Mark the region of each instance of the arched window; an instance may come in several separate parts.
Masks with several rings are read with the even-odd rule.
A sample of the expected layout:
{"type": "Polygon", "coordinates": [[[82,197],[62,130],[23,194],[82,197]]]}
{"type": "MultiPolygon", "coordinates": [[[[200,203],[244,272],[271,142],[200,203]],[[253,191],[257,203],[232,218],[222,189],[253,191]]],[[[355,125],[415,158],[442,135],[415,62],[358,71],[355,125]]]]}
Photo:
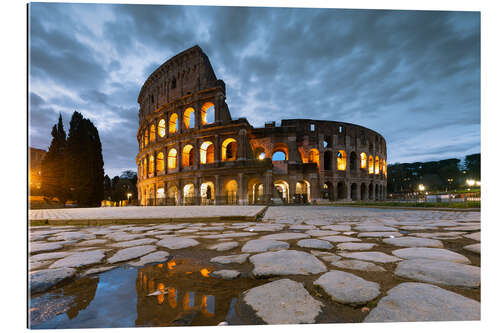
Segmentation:
{"type": "Polygon", "coordinates": [[[150,128],[150,142],[154,142],[156,139],[156,135],[155,126],[153,123],[150,128]]]}
{"type": "Polygon", "coordinates": [[[210,102],[207,102],[202,106],[201,111],[201,125],[203,126],[214,122],[215,120],[215,111],[214,104],[210,102]]]}
{"type": "Polygon", "coordinates": [[[159,172],[163,172],[164,170],[164,156],[163,152],[159,152],[157,155],[156,160],[157,158],[156,165],[156,171],[159,172]]]}
{"type": "Polygon", "coordinates": [[[154,157],[152,154],[149,158],[149,169],[148,167],[149,173],[149,177],[150,177],[154,175],[154,157]]]}
{"type": "Polygon", "coordinates": [[[274,152],[272,156],[272,161],[281,161],[286,160],[286,154],[282,151],[280,150],[278,150],[274,152]]]}
{"type": "Polygon", "coordinates": [[[337,170],[341,171],[345,171],[346,170],[346,166],[347,160],[345,151],[341,150],[340,149],[337,153],[337,170]]]}
{"type": "Polygon", "coordinates": [[[374,172],[374,162],[373,157],[371,154],[369,157],[369,174],[373,174],[374,172]]]}
{"type": "Polygon", "coordinates": [[[204,141],[200,147],[200,164],[209,164],[214,162],[214,145],[209,141],[204,141]]]}
{"type": "Polygon", "coordinates": [[[324,152],[324,165],[323,163],[324,170],[331,170],[332,164],[332,152],[328,150],[324,152]]]}
{"type": "Polygon", "coordinates": [[[260,160],[264,160],[266,157],[265,151],[263,147],[257,147],[254,152],[255,156],[256,159],[260,160]]]}
{"type": "Polygon", "coordinates": [[[168,155],[168,169],[175,169],[177,166],[177,150],[174,148],[173,148],[169,150],[168,155]]]}
{"type": "Polygon", "coordinates": [[[149,143],[149,136],[147,128],[144,135],[144,144],[146,147],[149,143]]]}
{"type": "Polygon", "coordinates": [[[362,152],[360,155],[360,168],[362,169],[366,169],[367,167],[367,157],[366,153],[362,152]]]}
{"type": "Polygon", "coordinates": [[[351,152],[349,162],[350,163],[349,166],[350,170],[354,171],[355,169],[356,171],[357,161],[356,163],[357,158],[357,154],[355,152],[351,152]]]}
{"type": "Polygon", "coordinates": [[[379,174],[380,172],[380,165],[379,163],[380,161],[378,156],[376,156],[375,161],[375,174],[379,174]]]}
{"type": "Polygon", "coordinates": [[[184,128],[188,129],[189,128],[194,128],[195,124],[195,118],[194,120],[195,112],[195,111],[191,106],[184,111],[183,120],[184,124],[184,128]]]}
{"type": "Polygon", "coordinates": [[[313,149],[310,150],[309,155],[309,163],[316,163],[319,169],[319,152],[318,150],[313,148],[313,149]]]}
{"type": "Polygon", "coordinates": [[[236,160],[237,150],[237,144],[236,140],[232,138],[227,138],[229,139],[224,140],[222,144],[222,161],[231,161],[236,160]]]}
{"type": "Polygon", "coordinates": [[[169,133],[172,134],[176,133],[178,130],[178,115],[175,113],[174,113],[170,116],[169,123],[169,133]]]}
{"type": "Polygon", "coordinates": [[[182,165],[185,167],[193,166],[194,164],[194,147],[191,145],[189,144],[184,146],[182,156],[182,165]]]}
{"type": "Polygon", "coordinates": [[[165,136],[166,132],[166,127],[165,120],[163,119],[161,119],[158,124],[158,132],[159,136],[163,138],[165,136]]]}

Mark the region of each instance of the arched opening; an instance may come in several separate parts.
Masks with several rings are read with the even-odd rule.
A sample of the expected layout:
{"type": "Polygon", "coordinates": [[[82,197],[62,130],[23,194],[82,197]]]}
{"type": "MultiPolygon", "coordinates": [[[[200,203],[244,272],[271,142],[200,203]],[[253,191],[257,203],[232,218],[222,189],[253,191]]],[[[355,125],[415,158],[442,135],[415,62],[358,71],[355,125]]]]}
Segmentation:
{"type": "Polygon", "coordinates": [[[340,171],[344,171],[346,170],[347,160],[345,151],[341,150],[340,149],[337,153],[337,170],[340,171]]]}
{"type": "Polygon", "coordinates": [[[376,156],[375,159],[375,174],[379,174],[380,172],[380,165],[379,163],[380,161],[378,156],[376,156]]]}
{"type": "Polygon", "coordinates": [[[155,196],[154,189],[155,188],[151,187],[149,189],[148,201],[148,205],[151,206],[155,204],[155,196]]]}
{"type": "Polygon", "coordinates": [[[356,183],[352,183],[351,186],[351,200],[356,201],[358,197],[358,187],[356,183]]]}
{"type": "Polygon", "coordinates": [[[323,184],[322,197],[324,199],[328,199],[329,201],[333,201],[334,199],[334,193],[333,184],[330,182],[328,181],[323,184]]]}
{"type": "Polygon", "coordinates": [[[172,134],[176,133],[178,130],[178,115],[175,113],[174,113],[170,116],[169,123],[169,133],[172,134]]]}
{"type": "Polygon", "coordinates": [[[338,182],[337,187],[337,199],[340,200],[347,199],[347,188],[345,183],[341,181],[342,182],[338,182]]]}
{"type": "Polygon", "coordinates": [[[155,171],[154,164],[154,159],[155,161],[154,155],[150,155],[149,160],[149,166],[148,170],[149,170],[148,176],[151,177],[154,175],[154,169],[155,171]]]}
{"type": "Polygon", "coordinates": [[[215,201],[215,197],[214,193],[215,187],[214,183],[210,181],[208,181],[201,184],[200,189],[201,203],[202,205],[206,205],[213,204],[215,201]]]}
{"type": "Polygon", "coordinates": [[[248,183],[248,200],[249,204],[259,204],[264,203],[265,200],[264,195],[264,187],[262,181],[258,178],[253,178],[255,179],[251,179],[248,183]]]}
{"type": "Polygon", "coordinates": [[[173,148],[169,150],[168,155],[168,169],[171,170],[176,168],[177,166],[177,150],[174,148],[173,148]]]}
{"type": "Polygon", "coordinates": [[[192,107],[188,107],[184,112],[183,116],[184,128],[188,129],[190,128],[194,128],[195,126],[195,111],[192,107]]]}
{"type": "Polygon", "coordinates": [[[159,187],[157,188],[156,199],[156,205],[165,205],[165,191],[164,187],[159,187]]]}
{"type": "Polygon", "coordinates": [[[147,160],[146,158],[142,160],[142,177],[143,179],[147,178],[147,160]]]}
{"type": "Polygon", "coordinates": [[[157,157],[156,165],[156,169],[157,173],[165,172],[164,171],[164,166],[165,168],[164,161],[164,156],[163,152],[158,152],[157,157]]]}
{"type": "Polygon", "coordinates": [[[379,194],[380,188],[379,184],[376,184],[375,187],[375,200],[379,200],[379,194]]]}
{"type": "Polygon", "coordinates": [[[286,181],[282,180],[278,180],[273,183],[274,187],[273,193],[272,197],[280,199],[283,203],[288,203],[290,202],[289,191],[289,185],[286,181]]]}
{"type": "Polygon", "coordinates": [[[361,200],[363,201],[367,200],[367,188],[365,183],[362,183],[360,187],[361,200]]]}
{"type": "Polygon", "coordinates": [[[183,191],[183,201],[184,205],[193,205],[195,202],[195,188],[193,184],[192,183],[184,186],[183,191]]]}
{"type": "Polygon", "coordinates": [[[155,126],[153,123],[150,128],[150,142],[154,142],[156,139],[156,135],[155,126]]]}
{"type": "Polygon", "coordinates": [[[215,121],[215,109],[214,104],[210,102],[207,102],[202,106],[201,111],[201,124],[202,126],[216,122],[215,121]]]}
{"type": "Polygon", "coordinates": [[[169,205],[177,205],[178,203],[178,190],[177,186],[173,185],[174,186],[168,186],[167,197],[167,201],[169,205]]]}
{"type": "Polygon", "coordinates": [[[255,158],[259,160],[264,160],[266,157],[265,151],[263,147],[257,147],[254,151],[255,158]]]}
{"type": "Polygon", "coordinates": [[[233,205],[238,203],[238,198],[237,194],[238,186],[237,182],[234,180],[229,180],[224,184],[223,191],[223,199],[226,204],[228,204],[233,205]]]}
{"type": "Polygon", "coordinates": [[[163,119],[161,119],[158,124],[158,134],[162,139],[165,136],[166,132],[166,127],[165,120],[163,119]]]}
{"type": "Polygon", "coordinates": [[[144,148],[144,138],[142,134],[139,139],[139,144],[141,152],[144,148]]]}
{"type": "Polygon", "coordinates": [[[296,183],[295,203],[308,203],[310,199],[310,186],[309,182],[305,180],[302,180],[296,183]]]}
{"type": "Polygon", "coordinates": [[[366,170],[367,166],[367,157],[366,153],[362,152],[360,155],[360,167],[362,170],[366,170]]]}
{"type": "Polygon", "coordinates": [[[194,165],[194,148],[192,145],[188,144],[184,146],[182,154],[182,166],[185,167],[189,167],[194,165]]]}
{"type": "Polygon", "coordinates": [[[387,179],[387,162],[388,161],[384,160],[384,175],[387,179]]]}
{"type": "Polygon", "coordinates": [[[144,134],[144,144],[146,147],[149,143],[149,133],[148,135],[149,131],[147,129],[144,134]]]}
{"type": "Polygon", "coordinates": [[[323,164],[324,170],[331,170],[332,166],[332,152],[330,151],[325,151],[324,154],[324,166],[323,164]]]}
{"type": "Polygon", "coordinates": [[[286,155],[284,151],[279,150],[275,152],[274,152],[272,156],[272,161],[282,161],[286,160],[286,155]]]}
{"type": "Polygon", "coordinates": [[[369,157],[369,174],[373,174],[374,172],[374,162],[373,157],[371,154],[369,157]]]}
{"type": "Polygon", "coordinates": [[[228,138],[222,142],[222,150],[221,155],[222,161],[232,161],[236,160],[237,152],[237,143],[235,139],[233,138],[228,138]]]}
{"type": "Polygon", "coordinates": [[[373,200],[374,198],[374,187],[373,183],[370,183],[368,187],[368,196],[369,200],[373,200]]]}
{"type": "Polygon", "coordinates": [[[215,152],[213,143],[209,141],[204,141],[200,147],[200,164],[210,164],[214,162],[214,152],[215,152]]]}
{"type": "Polygon", "coordinates": [[[351,171],[355,171],[357,168],[357,154],[355,152],[351,152],[349,162],[349,168],[351,171]]]}
{"type": "Polygon", "coordinates": [[[288,148],[286,144],[282,143],[278,143],[274,145],[272,153],[272,160],[275,161],[279,161],[288,160],[288,148]]]}
{"type": "Polygon", "coordinates": [[[316,163],[316,164],[319,169],[320,164],[319,157],[319,151],[316,149],[314,148],[310,150],[309,155],[309,163],[316,163]]]}

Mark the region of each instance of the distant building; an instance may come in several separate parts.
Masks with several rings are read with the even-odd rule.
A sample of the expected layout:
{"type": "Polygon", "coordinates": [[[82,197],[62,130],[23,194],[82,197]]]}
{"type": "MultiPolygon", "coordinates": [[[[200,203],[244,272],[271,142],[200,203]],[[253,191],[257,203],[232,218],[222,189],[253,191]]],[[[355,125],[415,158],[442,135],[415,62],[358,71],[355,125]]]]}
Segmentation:
{"type": "Polygon", "coordinates": [[[42,167],[41,169],[42,162],[47,152],[46,150],[30,147],[29,172],[29,181],[30,191],[39,190],[41,189],[41,181],[42,167]]]}

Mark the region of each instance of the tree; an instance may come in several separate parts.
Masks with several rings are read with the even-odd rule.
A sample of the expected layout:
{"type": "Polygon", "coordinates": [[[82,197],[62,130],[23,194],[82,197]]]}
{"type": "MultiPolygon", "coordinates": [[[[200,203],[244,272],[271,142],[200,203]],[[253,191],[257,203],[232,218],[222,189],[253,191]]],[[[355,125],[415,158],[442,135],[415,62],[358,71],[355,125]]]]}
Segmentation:
{"type": "Polygon", "coordinates": [[[90,120],[83,117],[79,112],[75,111],[72,116],[71,120],[64,161],[65,169],[64,178],[73,199],[77,201],[80,206],[99,206],[104,196],[104,164],[102,156],[102,148],[97,128],[93,124],[90,120]]]}
{"type": "Polygon", "coordinates": [[[480,180],[481,176],[481,160],[480,162],[481,157],[480,153],[476,153],[478,154],[467,155],[465,158],[465,165],[467,172],[467,177],[476,180],[480,180]]]}
{"type": "Polygon", "coordinates": [[[112,190],[111,184],[111,180],[108,175],[105,175],[104,178],[103,191],[104,189],[104,198],[109,200],[111,198],[112,190]]]}
{"type": "Polygon", "coordinates": [[[51,134],[52,134],[52,140],[48,151],[42,162],[42,190],[44,194],[50,198],[56,197],[61,202],[64,204],[68,199],[69,194],[68,189],[64,181],[64,175],[65,171],[64,166],[64,159],[67,142],[61,114],[59,114],[58,124],[53,126],[51,134]]]}

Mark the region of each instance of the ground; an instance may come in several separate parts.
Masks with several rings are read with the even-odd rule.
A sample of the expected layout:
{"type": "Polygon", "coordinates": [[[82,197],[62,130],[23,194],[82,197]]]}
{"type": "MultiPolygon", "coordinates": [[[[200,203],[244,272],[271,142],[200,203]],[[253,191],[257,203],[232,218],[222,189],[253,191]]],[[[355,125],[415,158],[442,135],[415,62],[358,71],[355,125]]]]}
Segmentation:
{"type": "Polygon", "coordinates": [[[30,227],[30,324],[36,328],[116,327],[141,326],[369,322],[449,320],[480,320],[480,212],[403,210],[345,207],[293,206],[269,207],[262,216],[264,207],[227,206],[223,207],[163,207],[149,207],[77,210],[30,211],[30,218],[46,219],[50,223],[87,220],[94,224],[100,220],[114,224],[81,226],[51,225],[30,227]],[[170,223],[150,223],[166,216],[172,219],[170,223]],[[121,225],[119,216],[135,223],[121,225]],[[188,215],[201,220],[183,221],[188,215]],[[137,224],[142,215],[144,224],[137,224]]]}

